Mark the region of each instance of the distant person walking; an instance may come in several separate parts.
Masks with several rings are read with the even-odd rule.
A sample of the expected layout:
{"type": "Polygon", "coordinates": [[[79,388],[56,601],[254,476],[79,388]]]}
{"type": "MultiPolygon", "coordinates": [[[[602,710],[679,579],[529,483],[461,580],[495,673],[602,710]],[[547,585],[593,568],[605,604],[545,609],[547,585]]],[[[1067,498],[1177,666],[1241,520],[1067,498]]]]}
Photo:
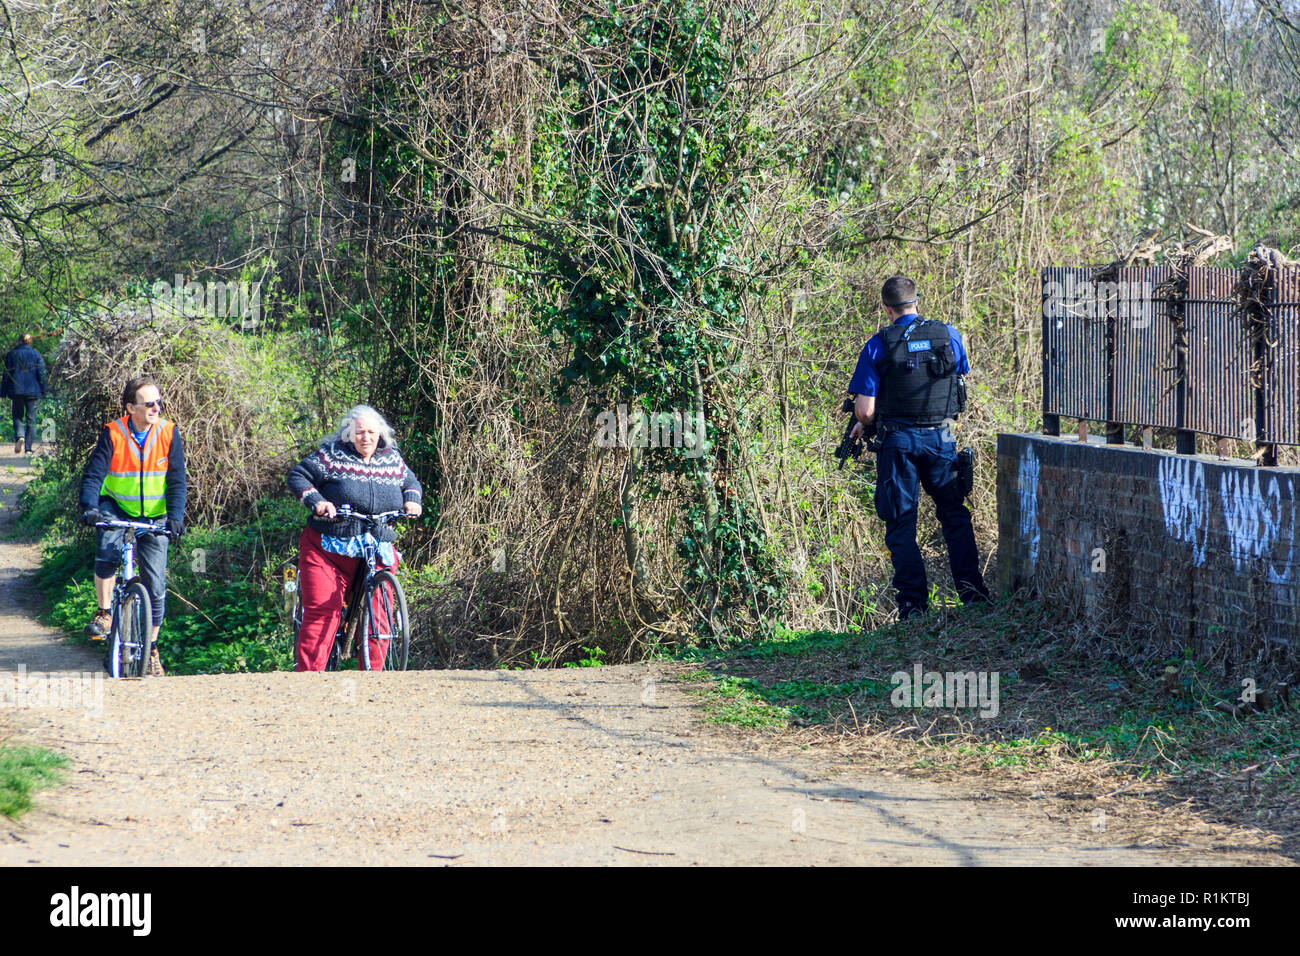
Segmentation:
{"type": "Polygon", "coordinates": [[[44,359],[32,346],[33,337],[29,332],[22,335],[17,345],[5,355],[3,374],[0,380],[0,397],[11,398],[15,437],[14,455],[23,453],[24,447],[27,453],[32,453],[36,429],[36,411],[39,401],[45,397],[47,390],[46,372],[44,359]]]}

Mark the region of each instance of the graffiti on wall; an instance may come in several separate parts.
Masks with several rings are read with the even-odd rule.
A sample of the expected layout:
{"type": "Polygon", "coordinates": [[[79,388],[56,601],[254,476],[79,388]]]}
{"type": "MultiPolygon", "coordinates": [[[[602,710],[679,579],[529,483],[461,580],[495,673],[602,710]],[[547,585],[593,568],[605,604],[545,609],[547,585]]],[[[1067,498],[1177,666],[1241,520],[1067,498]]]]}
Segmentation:
{"type": "Polygon", "coordinates": [[[1255,560],[1269,557],[1268,576],[1271,583],[1280,584],[1290,580],[1296,557],[1296,504],[1293,484],[1290,478],[1266,475],[1262,478],[1258,471],[1225,470],[1220,481],[1220,496],[1223,508],[1225,527],[1235,568],[1240,572],[1247,571],[1255,560]],[[1289,532],[1290,536],[1280,561],[1273,557],[1274,548],[1280,536],[1289,532]]]}
{"type": "Polygon", "coordinates": [[[1016,488],[1019,502],[1019,538],[1026,542],[1030,570],[1035,568],[1039,548],[1040,534],[1037,511],[1037,498],[1040,463],[1032,447],[1027,446],[1019,464],[1019,470],[1016,488]]]}
{"type": "Polygon", "coordinates": [[[1237,572],[1247,571],[1254,560],[1270,553],[1277,538],[1282,511],[1282,504],[1277,480],[1273,477],[1263,488],[1258,471],[1225,470],[1221,475],[1219,492],[1223,510],[1225,529],[1230,546],[1230,554],[1237,572]]]}
{"type": "MultiPolygon", "coordinates": [[[[1230,556],[1237,572],[1247,572],[1255,561],[1269,557],[1269,581],[1276,584],[1290,581],[1295,560],[1296,502],[1291,479],[1244,469],[1227,468],[1220,473],[1218,494],[1230,556]],[[1283,534],[1290,534],[1282,560],[1273,560],[1274,549],[1283,534]]],[[[1193,565],[1203,566],[1206,558],[1212,498],[1207,485],[1203,463],[1194,459],[1168,457],[1161,461],[1157,472],[1165,529],[1172,538],[1191,545],[1193,565]]]]}
{"type": "Polygon", "coordinates": [[[1191,544],[1193,565],[1200,567],[1205,563],[1208,534],[1210,498],[1207,490],[1203,463],[1194,459],[1167,457],[1160,462],[1157,478],[1166,532],[1173,538],[1191,544]]]}

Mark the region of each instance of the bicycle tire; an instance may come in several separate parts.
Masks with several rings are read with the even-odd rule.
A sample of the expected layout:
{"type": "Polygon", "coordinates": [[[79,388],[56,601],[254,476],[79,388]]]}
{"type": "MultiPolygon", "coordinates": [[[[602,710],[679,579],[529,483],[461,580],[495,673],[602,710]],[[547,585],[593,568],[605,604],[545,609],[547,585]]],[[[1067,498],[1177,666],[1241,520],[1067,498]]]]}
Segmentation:
{"type": "Polygon", "coordinates": [[[148,669],[152,645],[151,599],[142,582],[132,580],[124,589],[121,601],[114,603],[110,653],[111,675],[115,678],[142,678],[148,669]]]}
{"type": "Polygon", "coordinates": [[[409,620],[406,599],[400,583],[391,571],[381,570],[373,576],[366,604],[366,614],[362,617],[363,631],[359,636],[365,664],[370,664],[370,635],[375,632],[375,604],[378,603],[389,624],[388,644],[384,654],[383,669],[402,671],[406,670],[409,658],[409,620]]]}

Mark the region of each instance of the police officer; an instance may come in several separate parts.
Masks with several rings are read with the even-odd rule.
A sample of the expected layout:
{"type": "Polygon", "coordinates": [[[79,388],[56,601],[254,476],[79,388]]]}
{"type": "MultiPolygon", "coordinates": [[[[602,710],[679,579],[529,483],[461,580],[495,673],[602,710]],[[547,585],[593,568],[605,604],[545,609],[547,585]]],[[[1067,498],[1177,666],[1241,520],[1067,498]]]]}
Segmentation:
{"type": "Polygon", "coordinates": [[[916,284],[905,276],[893,276],[882,287],[882,304],[891,324],[872,337],[862,350],[848,391],[856,395],[854,437],[875,420],[880,448],[877,454],[876,512],[886,525],[886,542],[891,554],[900,620],[924,612],[929,602],[925,568],[916,540],[918,481],[935,503],[959,597],[966,603],[990,601],[981,573],[971,521],[957,474],[957,446],[950,425],[965,407],[964,375],[970,370],[960,333],[950,325],[918,316],[916,284]]]}

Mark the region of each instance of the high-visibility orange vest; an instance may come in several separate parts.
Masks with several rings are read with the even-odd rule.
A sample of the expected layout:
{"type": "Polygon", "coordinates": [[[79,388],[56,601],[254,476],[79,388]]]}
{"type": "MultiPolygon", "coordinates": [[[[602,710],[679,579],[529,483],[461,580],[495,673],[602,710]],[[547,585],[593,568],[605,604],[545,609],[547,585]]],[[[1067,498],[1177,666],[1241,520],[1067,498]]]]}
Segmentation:
{"type": "Polygon", "coordinates": [[[124,416],[108,425],[112,443],[112,456],[109,471],[102,484],[99,494],[113,498],[125,513],[133,517],[157,518],[166,514],[165,490],[168,459],[174,428],[173,422],[163,419],[150,428],[142,453],[140,446],[130,432],[129,416],[124,416]]]}

